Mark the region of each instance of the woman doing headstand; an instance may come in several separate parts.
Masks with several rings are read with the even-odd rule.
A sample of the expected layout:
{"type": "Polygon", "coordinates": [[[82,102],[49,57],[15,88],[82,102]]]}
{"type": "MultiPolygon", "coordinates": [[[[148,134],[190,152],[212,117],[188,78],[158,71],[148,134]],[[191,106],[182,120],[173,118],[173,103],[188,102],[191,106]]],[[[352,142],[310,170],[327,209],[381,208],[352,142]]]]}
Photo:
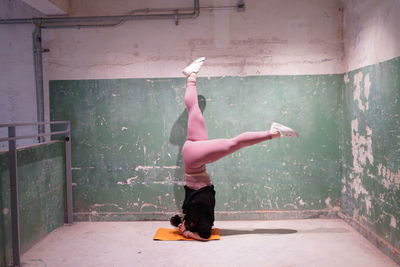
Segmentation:
{"type": "Polygon", "coordinates": [[[183,222],[177,214],[171,218],[171,224],[177,227],[185,237],[201,240],[206,240],[210,237],[212,228],[214,221],[215,193],[210,177],[206,171],[206,164],[216,161],[242,148],[275,138],[286,136],[298,137],[298,134],[292,129],[277,123],[273,123],[270,131],[252,132],[246,132],[230,139],[219,139],[209,140],[207,130],[203,116],[198,104],[198,100],[196,84],[196,75],[206,58],[202,57],[197,59],[184,69],[183,72],[187,78],[187,85],[184,97],[184,100],[188,113],[187,139],[182,148],[182,154],[185,172],[185,198],[182,208],[184,216],[183,222]]]}

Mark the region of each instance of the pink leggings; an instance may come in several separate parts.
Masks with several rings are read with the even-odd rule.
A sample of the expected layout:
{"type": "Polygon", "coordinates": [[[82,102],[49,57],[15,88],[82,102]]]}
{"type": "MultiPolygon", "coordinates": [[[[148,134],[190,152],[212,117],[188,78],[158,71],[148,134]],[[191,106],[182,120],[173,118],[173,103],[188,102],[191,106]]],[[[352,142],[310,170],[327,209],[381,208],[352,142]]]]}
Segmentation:
{"type": "Polygon", "coordinates": [[[244,147],[252,145],[274,138],[279,137],[279,133],[273,133],[269,131],[253,132],[246,132],[230,139],[220,139],[208,140],[208,134],[204,119],[198,104],[198,98],[197,94],[196,81],[188,79],[187,86],[184,98],[186,107],[188,111],[188,120],[187,139],[182,149],[182,155],[185,167],[185,172],[189,174],[198,173],[204,171],[207,163],[215,162],[223,157],[232,153],[244,147]]]}

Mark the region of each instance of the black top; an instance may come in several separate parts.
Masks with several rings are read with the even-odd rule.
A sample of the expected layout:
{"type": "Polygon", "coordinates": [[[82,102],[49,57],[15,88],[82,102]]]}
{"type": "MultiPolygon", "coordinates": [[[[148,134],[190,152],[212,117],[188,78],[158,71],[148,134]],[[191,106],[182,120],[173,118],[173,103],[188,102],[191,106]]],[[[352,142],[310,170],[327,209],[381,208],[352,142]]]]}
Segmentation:
{"type": "Polygon", "coordinates": [[[198,233],[200,237],[205,238],[209,238],[211,234],[211,229],[213,225],[214,221],[215,195],[214,185],[210,185],[199,189],[198,190],[194,190],[186,186],[185,187],[185,199],[182,208],[184,214],[185,228],[190,231],[198,233]]]}

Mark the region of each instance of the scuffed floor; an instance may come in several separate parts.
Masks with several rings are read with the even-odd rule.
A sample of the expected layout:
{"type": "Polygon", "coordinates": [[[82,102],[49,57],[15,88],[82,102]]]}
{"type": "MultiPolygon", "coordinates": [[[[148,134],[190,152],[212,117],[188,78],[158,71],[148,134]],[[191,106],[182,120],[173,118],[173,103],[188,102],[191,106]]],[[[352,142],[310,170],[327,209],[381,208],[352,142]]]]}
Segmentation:
{"type": "Polygon", "coordinates": [[[191,241],[153,241],[152,237],[158,227],[169,227],[168,222],[79,222],[71,226],[64,226],[51,233],[22,256],[23,266],[39,267],[103,267],[160,266],[299,266],[350,266],[354,267],[381,266],[389,267],[398,265],[381,252],[343,221],[334,219],[312,219],[308,220],[258,221],[216,221],[215,226],[221,229],[221,240],[205,242],[191,241]]]}

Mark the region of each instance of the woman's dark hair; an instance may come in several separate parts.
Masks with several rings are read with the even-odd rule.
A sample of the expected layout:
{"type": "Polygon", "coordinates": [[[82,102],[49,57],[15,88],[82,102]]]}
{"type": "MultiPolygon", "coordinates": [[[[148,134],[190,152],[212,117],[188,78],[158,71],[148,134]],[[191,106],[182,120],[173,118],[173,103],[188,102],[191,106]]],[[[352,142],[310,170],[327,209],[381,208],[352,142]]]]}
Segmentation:
{"type": "Polygon", "coordinates": [[[178,225],[182,223],[182,218],[178,215],[176,215],[170,218],[170,222],[172,226],[178,227],[178,225]]]}

